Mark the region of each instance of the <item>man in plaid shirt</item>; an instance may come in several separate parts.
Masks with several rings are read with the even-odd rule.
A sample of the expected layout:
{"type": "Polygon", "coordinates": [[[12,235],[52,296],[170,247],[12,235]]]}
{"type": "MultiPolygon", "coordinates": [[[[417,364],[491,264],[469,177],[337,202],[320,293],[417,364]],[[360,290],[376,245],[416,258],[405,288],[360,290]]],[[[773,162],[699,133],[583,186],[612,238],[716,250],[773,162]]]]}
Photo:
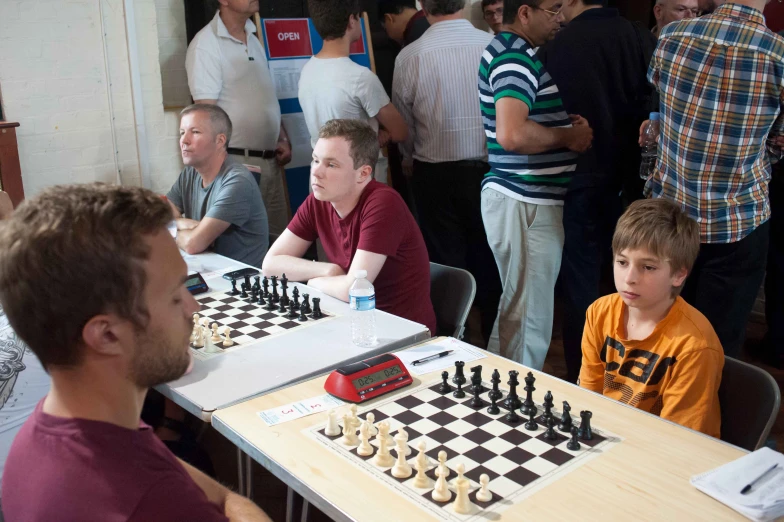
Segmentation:
{"type": "Polygon", "coordinates": [[[683,297],[704,314],[712,323],[727,355],[737,356],[742,345],[747,320],[764,276],[769,237],[770,209],[768,191],[772,163],[782,159],[781,137],[784,133],[784,40],[767,29],[762,11],[769,0],[734,0],[725,3],[708,16],[672,24],[663,29],[647,76],[660,93],[661,129],[657,167],[646,185],[646,195],[670,199],[681,205],[700,225],[701,243],[700,255],[683,291],[683,297]]]}

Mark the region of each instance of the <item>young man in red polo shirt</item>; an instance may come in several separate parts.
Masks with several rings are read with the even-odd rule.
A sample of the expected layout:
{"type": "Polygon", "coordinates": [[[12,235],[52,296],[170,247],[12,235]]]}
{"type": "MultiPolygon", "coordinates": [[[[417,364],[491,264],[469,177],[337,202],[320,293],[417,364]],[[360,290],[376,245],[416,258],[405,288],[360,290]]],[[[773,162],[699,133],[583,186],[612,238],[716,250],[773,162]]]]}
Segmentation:
{"type": "Polygon", "coordinates": [[[266,276],[286,274],[290,280],[306,281],[308,285],[345,302],[349,300],[348,292],[357,270],[366,270],[368,279],[375,285],[377,307],[384,311],[426,325],[434,335],[436,322],[430,298],[429,259],[421,232],[401,197],[391,188],[374,180],[373,173],[379,150],[376,133],[367,123],[356,120],[330,120],[322,127],[313,154],[310,183],[313,191],[299,208],[288,228],[271,247],[261,268],[266,276]],[[313,262],[301,258],[318,237],[330,262],[313,262]]]}

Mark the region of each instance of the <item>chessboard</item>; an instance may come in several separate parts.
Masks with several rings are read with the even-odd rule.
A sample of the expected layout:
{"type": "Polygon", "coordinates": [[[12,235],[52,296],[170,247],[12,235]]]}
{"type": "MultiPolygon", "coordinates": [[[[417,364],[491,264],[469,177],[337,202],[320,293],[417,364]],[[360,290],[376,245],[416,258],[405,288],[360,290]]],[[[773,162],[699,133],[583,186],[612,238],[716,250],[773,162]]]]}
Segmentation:
{"type": "MultiPolygon", "coordinates": [[[[431,514],[442,520],[466,522],[498,520],[500,513],[563,476],[608,451],[622,440],[619,436],[591,426],[591,412],[580,412],[582,421],[572,420],[568,402],[560,409],[554,407],[552,394],[548,391],[542,404],[531,399],[535,380],[530,372],[526,381],[528,395],[524,409],[528,415],[520,414],[522,404],[512,388],[515,415],[510,415],[508,401],[510,393],[498,387],[499,377],[496,371],[493,376],[493,384],[473,379],[471,386],[455,397],[456,386],[447,383],[447,376],[442,374],[443,383],[431,382],[381,401],[358,412],[355,404],[349,409],[355,413],[342,412],[331,420],[343,430],[344,421],[336,422],[337,418],[348,419],[355,429],[371,421],[377,428],[384,423],[382,430],[399,435],[385,444],[396,458],[396,466],[402,463],[394,446],[411,451],[405,459],[412,469],[410,476],[399,478],[393,475],[394,465],[378,465],[379,437],[368,439],[373,451],[358,452],[362,444],[355,441],[348,443],[342,434],[331,436],[326,434],[330,427],[322,424],[307,429],[303,432],[431,514]],[[449,498],[440,502],[432,498],[444,465],[448,470],[448,489],[442,486],[441,491],[449,498]],[[420,463],[426,463],[427,487],[414,486],[420,463]],[[458,489],[462,490],[463,504],[467,509],[466,515],[454,512],[458,499],[458,489]],[[487,413],[491,405],[498,405],[498,413],[487,413]],[[489,399],[492,390],[496,390],[496,401],[489,399]],[[459,480],[463,485],[467,479],[467,486],[456,487],[459,480]],[[407,441],[403,447],[398,439],[407,441]]],[[[517,372],[513,372],[509,383],[517,384],[517,372]]],[[[360,433],[371,428],[363,426],[360,433]]]]}
{"type": "MultiPolygon", "coordinates": [[[[196,314],[200,319],[207,319],[209,325],[217,323],[219,332],[223,332],[226,326],[230,328],[230,338],[233,344],[229,347],[224,347],[222,342],[217,342],[212,345],[222,353],[253,344],[285,333],[295,329],[300,329],[334,319],[338,314],[320,308],[320,298],[314,298],[312,309],[304,293],[302,303],[297,302],[296,317],[291,311],[291,299],[288,306],[281,306],[279,297],[277,303],[272,302],[271,296],[267,298],[265,304],[260,304],[250,295],[244,298],[241,294],[233,295],[229,292],[218,291],[195,296],[200,308],[196,314]],[[308,303],[303,314],[302,306],[308,303]],[[314,308],[318,308],[320,312],[314,313],[314,308]]],[[[205,347],[197,347],[192,342],[190,346],[196,355],[205,357],[216,354],[205,351],[205,347]]]]}

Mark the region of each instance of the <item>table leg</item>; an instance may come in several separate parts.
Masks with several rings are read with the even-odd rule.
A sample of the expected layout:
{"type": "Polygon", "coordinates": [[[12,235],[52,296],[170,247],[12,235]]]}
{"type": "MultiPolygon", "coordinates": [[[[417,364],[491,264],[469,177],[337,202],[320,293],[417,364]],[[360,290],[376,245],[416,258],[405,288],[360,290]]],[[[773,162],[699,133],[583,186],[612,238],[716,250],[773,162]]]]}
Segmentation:
{"type": "Polygon", "coordinates": [[[295,495],[294,491],[291,487],[287,487],[287,500],[286,513],[285,522],[293,522],[294,498],[294,494],[295,495]]]}
{"type": "Polygon", "coordinates": [[[303,498],[302,512],[301,515],[301,522],[307,522],[309,513],[309,502],[305,499],[303,498]]]}
{"type": "Polygon", "coordinates": [[[237,451],[237,455],[238,477],[238,492],[242,495],[245,489],[244,484],[243,456],[242,450],[238,446],[237,451]]]}
{"type": "Polygon", "coordinates": [[[245,457],[246,489],[246,493],[245,495],[247,498],[252,500],[253,495],[252,486],[252,461],[250,455],[246,454],[245,457]]]}

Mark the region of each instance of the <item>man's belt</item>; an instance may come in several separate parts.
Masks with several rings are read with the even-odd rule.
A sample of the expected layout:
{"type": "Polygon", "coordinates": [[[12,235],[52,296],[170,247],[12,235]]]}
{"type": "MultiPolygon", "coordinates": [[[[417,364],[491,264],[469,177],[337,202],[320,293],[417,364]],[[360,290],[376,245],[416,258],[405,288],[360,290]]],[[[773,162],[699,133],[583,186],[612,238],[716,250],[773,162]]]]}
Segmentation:
{"type": "Polygon", "coordinates": [[[228,153],[234,155],[246,156],[253,157],[258,157],[264,159],[271,159],[275,158],[276,154],[274,150],[269,150],[259,151],[244,149],[232,148],[228,148],[228,153]]]}

